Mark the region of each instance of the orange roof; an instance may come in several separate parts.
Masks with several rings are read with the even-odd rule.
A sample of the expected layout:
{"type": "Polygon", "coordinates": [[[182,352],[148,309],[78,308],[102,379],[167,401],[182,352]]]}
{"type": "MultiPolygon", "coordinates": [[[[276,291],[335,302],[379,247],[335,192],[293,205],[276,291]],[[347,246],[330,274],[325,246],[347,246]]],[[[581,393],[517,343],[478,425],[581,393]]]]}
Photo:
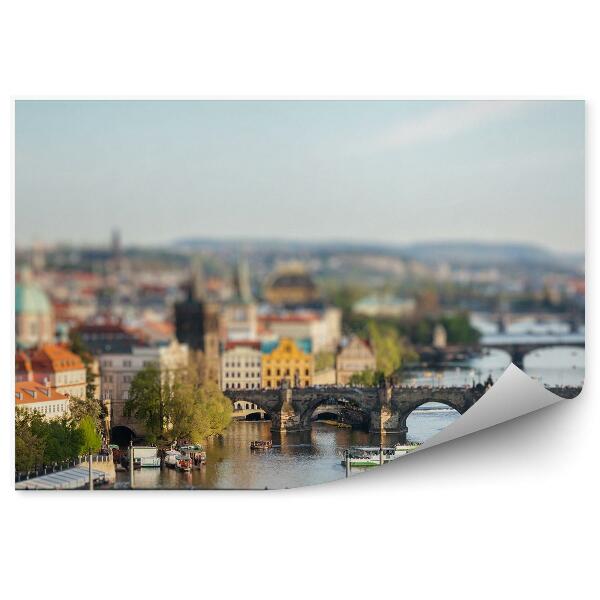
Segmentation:
{"type": "Polygon", "coordinates": [[[68,396],[60,393],[37,382],[17,382],[15,385],[15,403],[19,405],[40,402],[62,400],[68,400],[68,396]]]}
{"type": "Polygon", "coordinates": [[[15,358],[15,372],[32,372],[32,367],[30,359],[26,353],[22,351],[16,353],[15,358]]]}
{"type": "Polygon", "coordinates": [[[34,371],[49,371],[58,372],[86,369],[80,357],[69,350],[65,346],[58,344],[46,344],[39,349],[34,351],[31,358],[31,363],[33,367],[34,371]]]}

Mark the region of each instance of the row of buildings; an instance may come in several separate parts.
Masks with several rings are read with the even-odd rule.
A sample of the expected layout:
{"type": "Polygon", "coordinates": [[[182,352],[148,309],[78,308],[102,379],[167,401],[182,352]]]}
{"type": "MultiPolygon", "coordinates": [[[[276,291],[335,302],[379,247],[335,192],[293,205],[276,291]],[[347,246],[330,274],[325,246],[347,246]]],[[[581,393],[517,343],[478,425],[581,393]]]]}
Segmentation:
{"type": "MultiPolygon", "coordinates": [[[[326,305],[320,300],[317,287],[305,271],[296,264],[278,271],[270,278],[265,295],[268,301],[260,303],[253,298],[246,266],[242,262],[236,271],[232,287],[234,292],[226,302],[215,302],[208,293],[200,269],[193,266],[191,279],[183,286],[185,295],[172,305],[172,319],[136,319],[129,322],[99,313],[81,320],[68,322],[69,330],[63,337],[56,321],[56,304],[32,279],[24,278],[17,283],[16,309],[17,313],[16,405],[31,411],[36,410],[50,418],[68,415],[70,398],[86,396],[86,367],[80,357],[68,350],[68,336],[77,337],[89,354],[86,358],[87,367],[94,375],[94,394],[104,405],[108,416],[105,428],[123,427],[139,433],[141,425],[124,413],[131,383],[141,369],[153,363],[166,373],[195,364],[203,380],[215,382],[222,390],[273,389],[287,381],[292,388],[326,384],[347,384],[354,373],[375,369],[375,355],[369,343],[357,338],[341,339],[341,310],[326,305]],[[323,354],[329,355],[329,368],[318,368],[323,354]]],[[[237,404],[235,409],[250,408],[237,404]]]]}

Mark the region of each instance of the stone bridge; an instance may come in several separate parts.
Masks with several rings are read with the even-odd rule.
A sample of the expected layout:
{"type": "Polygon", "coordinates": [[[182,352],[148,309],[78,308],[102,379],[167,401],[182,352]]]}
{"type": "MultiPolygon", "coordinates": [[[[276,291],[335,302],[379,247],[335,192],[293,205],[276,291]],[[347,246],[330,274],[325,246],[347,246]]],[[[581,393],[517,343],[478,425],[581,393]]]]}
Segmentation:
{"type": "Polygon", "coordinates": [[[537,350],[548,348],[568,347],[573,348],[585,348],[585,339],[582,337],[577,339],[563,339],[559,338],[554,340],[548,339],[549,340],[513,341],[509,339],[502,341],[482,340],[480,345],[482,348],[502,350],[510,355],[513,364],[522,370],[524,369],[524,360],[526,355],[537,350]]]}
{"type": "Polygon", "coordinates": [[[442,388],[420,387],[317,387],[297,388],[283,387],[272,390],[228,390],[223,393],[233,402],[240,401],[251,402],[268,413],[271,418],[271,430],[277,432],[305,431],[310,429],[315,411],[320,407],[335,404],[340,412],[347,415],[350,423],[363,426],[373,433],[385,433],[405,435],[407,430],[406,421],[411,412],[423,404],[429,402],[440,402],[462,413],[466,412],[485,392],[487,388],[482,385],[472,387],[452,387],[442,388]]]}

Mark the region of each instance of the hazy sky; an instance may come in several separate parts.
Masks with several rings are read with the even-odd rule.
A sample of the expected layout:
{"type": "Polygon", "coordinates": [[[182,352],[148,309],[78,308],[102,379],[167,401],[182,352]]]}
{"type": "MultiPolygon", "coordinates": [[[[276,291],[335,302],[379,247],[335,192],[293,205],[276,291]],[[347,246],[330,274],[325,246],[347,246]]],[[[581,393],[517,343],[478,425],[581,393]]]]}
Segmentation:
{"type": "Polygon", "coordinates": [[[566,101],[499,102],[383,101],[18,101],[16,111],[16,245],[28,245],[28,240],[108,243],[111,228],[121,229],[124,243],[164,243],[183,237],[252,237],[376,241],[404,244],[417,241],[448,240],[530,241],[558,250],[584,251],[584,102],[566,101]]]}

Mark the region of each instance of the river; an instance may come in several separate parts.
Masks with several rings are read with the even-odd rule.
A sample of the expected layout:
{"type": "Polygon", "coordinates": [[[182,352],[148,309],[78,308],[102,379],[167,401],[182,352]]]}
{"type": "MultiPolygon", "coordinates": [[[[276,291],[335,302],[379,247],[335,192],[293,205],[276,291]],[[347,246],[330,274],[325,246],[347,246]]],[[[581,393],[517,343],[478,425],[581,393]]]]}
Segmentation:
{"type": "MultiPolygon", "coordinates": [[[[167,469],[143,469],[134,472],[134,487],[141,489],[263,489],[288,488],[327,482],[345,477],[345,470],[341,463],[341,452],[346,448],[357,445],[379,445],[379,436],[316,422],[310,432],[280,435],[271,433],[269,421],[248,422],[235,421],[223,436],[207,442],[207,464],[189,473],[182,473],[167,469]],[[273,440],[273,448],[266,451],[250,451],[249,444],[255,439],[273,440]]],[[[485,380],[490,374],[495,382],[510,363],[509,356],[503,352],[492,350],[486,355],[439,370],[414,370],[405,375],[405,383],[409,385],[462,385],[485,380]]],[[[565,385],[582,386],[584,377],[584,349],[554,348],[534,352],[525,357],[525,371],[532,377],[548,385],[565,385]]],[[[440,404],[429,403],[414,411],[407,421],[407,441],[422,443],[458,418],[459,413],[440,404]]],[[[507,331],[506,336],[522,335],[567,334],[561,324],[544,324],[544,331],[535,331],[535,323],[518,323],[507,331]]],[[[130,475],[118,471],[116,487],[127,487],[130,475]]],[[[491,324],[476,323],[485,335],[497,335],[491,324]]],[[[388,435],[385,444],[393,444],[395,439],[388,435]]],[[[357,468],[352,474],[361,472],[357,468]]]]}

